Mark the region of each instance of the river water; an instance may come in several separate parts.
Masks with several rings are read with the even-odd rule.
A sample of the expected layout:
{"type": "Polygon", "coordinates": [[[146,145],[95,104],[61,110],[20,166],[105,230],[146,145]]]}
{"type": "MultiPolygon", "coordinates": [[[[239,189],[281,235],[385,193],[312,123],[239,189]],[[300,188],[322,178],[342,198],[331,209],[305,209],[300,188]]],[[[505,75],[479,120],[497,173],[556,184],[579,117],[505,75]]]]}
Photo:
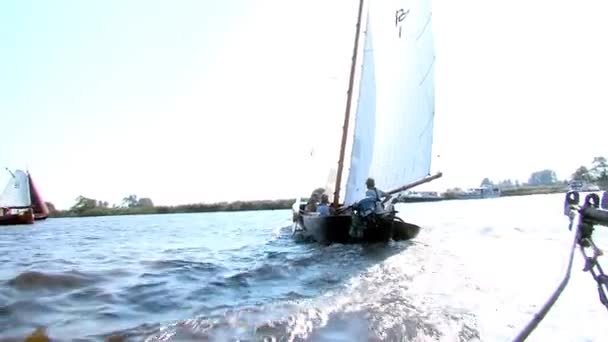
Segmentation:
{"type": "MultiPolygon", "coordinates": [[[[327,247],[291,241],[289,226],[292,214],[287,210],[246,212],[52,219],[29,226],[1,227],[0,237],[0,340],[20,339],[42,326],[53,340],[105,340],[112,336],[135,341],[233,340],[320,341],[510,341],[554,290],[565,266],[570,241],[563,209],[563,194],[477,200],[403,204],[397,206],[402,218],[423,226],[416,240],[385,245],[354,246],[334,245],[327,247]]],[[[581,256],[576,253],[572,277],[562,297],[529,339],[533,341],[608,341],[608,312],[599,302],[595,284],[590,275],[583,272],[581,256]]],[[[598,228],[595,236],[599,246],[608,246],[608,228],[598,228]]]]}

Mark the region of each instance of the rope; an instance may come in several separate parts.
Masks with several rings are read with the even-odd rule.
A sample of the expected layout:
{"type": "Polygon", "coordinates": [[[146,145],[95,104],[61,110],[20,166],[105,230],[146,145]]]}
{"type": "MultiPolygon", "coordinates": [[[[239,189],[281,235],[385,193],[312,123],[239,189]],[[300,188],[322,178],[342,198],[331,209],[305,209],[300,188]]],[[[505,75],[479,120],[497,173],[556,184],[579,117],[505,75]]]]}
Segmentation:
{"type": "Polygon", "coordinates": [[[602,255],[601,251],[590,238],[589,243],[593,250],[593,256],[588,256],[583,246],[580,247],[581,252],[585,260],[585,266],[583,271],[589,271],[596,282],[600,301],[606,308],[608,311],[608,276],[604,272],[601,266],[597,261],[598,256],[602,255]]]}
{"type": "MultiPolygon", "coordinates": [[[[562,279],[557,288],[534,316],[530,322],[523,328],[513,341],[518,342],[524,341],[529,335],[538,325],[541,322],[557,300],[565,288],[570,278],[573,258],[574,254],[579,238],[578,229],[572,230],[572,242],[568,257],[568,262],[562,279]]],[[[570,227],[572,227],[573,221],[571,218],[570,227]]]]}
{"type": "MultiPolygon", "coordinates": [[[[556,289],[545,303],[529,322],[513,340],[517,342],[524,341],[542,320],[557,300],[565,288],[569,280],[571,272],[574,251],[578,245],[585,261],[585,266],[582,271],[589,271],[592,275],[597,284],[600,302],[608,309],[608,277],[603,271],[601,265],[597,262],[597,258],[603,254],[592,239],[592,234],[594,229],[594,225],[603,225],[608,226],[608,211],[598,209],[600,202],[598,194],[591,194],[587,195],[583,206],[579,206],[579,196],[578,192],[572,191],[567,194],[564,209],[564,214],[568,216],[570,221],[569,225],[569,229],[572,233],[572,244],[569,253],[568,263],[562,280],[556,289]],[[587,253],[586,248],[591,248],[592,252],[591,256],[587,253]]],[[[604,192],[602,203],[602,208],[606,207],[605,199],[608,197],[604,192]]]]}

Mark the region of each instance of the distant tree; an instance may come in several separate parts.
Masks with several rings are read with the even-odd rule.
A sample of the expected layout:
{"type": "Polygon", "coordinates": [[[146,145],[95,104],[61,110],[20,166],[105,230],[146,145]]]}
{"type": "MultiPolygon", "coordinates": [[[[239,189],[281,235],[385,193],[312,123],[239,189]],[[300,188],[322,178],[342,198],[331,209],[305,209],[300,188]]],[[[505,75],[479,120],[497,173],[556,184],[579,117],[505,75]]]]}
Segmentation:
{"type": "Polygon", "coordinates": [[[515,182],[515,186],[518,187],[520,187],[520,183],[519,180],[516,180],[515,182]]]}
{"type": "Polygon", "coordinates": [[[574,180],[578,180],[586,182],[591,182],[592,180],[592,176],[589,170],[584,166],[580,166],[572,175],[572,179],[574,180]]]}
{"type": "Polygon", "coordinates": [[[128,207],[130,208],[135,207],[138,205],[138,199],[136,195],[132,194],[125,197],[124,197],[122,202],[123,204],[123,206],[128,207]]]}
{"type": "Polygon", "coordinates": [[[138,201],[137,206],[140,207],[154,207],[154,205],[151,199],[149,198],[140,198],[138,201]]]}
{"type": "Polygon", "coordinates": [[[69,210],[76,212],[82,212],[86,210],[93,209],[97,207],[97,200],[88,198],[81,195],[76,198],[76,204],[69,210]]]}
{"type": "Polygon", "coordinates": [[[50,214],[55,213],[57,211],[56,208],[53,203],[49,202],[45,202],[46,205],[48,209],[50,214]]]}
{"type": "Polygon", "coordinates": [[[557,178],[556,173],[552,170],[546,169],[532,173],[527,183],[534,186],[543,185],[552,185],[557,182],[557,178]]]}
{"type": "Polygon", "coordinates": [[[592,163],[592,168],[591,166],[590,172],[592,176],[594,181],[599,185],[603,187],[608,187],[608,162],[605,157],[599,156],[601,157],[595,157],[592,163]]]}
{"type": "Polygon", "coordinates": [[[596,157],[593,159],[592,166],[590,170],[590,171],[596,179],[599,178],[606,177],[608,174],[608,162],[605,157],[596,157]]]}
{"type": "Polygon", "coordinates": [[[494,185],[492,181],[488,178],[484,178],[481,183],[480,186],[481,187],[489,186],[493,186],[494,185]]]}
{"type": "Polygon", "coordinates": [[[509,179],[505,180],[502,181],[497,185],[501,188],[510,188],[514,186],[513,182],[509,179]]]}
{"type": "Polygon", "coordinates": [[[97,207],[102,208],[108,208],[109,204],[107,201],[97,201],[97,207]]]}

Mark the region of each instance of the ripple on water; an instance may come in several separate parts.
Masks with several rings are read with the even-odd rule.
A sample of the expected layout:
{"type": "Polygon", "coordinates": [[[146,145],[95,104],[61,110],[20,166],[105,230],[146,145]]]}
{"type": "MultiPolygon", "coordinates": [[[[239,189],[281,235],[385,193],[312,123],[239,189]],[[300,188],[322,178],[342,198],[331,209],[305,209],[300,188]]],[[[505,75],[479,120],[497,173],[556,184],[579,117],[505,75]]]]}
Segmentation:
{"type": "Polygon", "coordinates": [[[218,272],[224,270],[222,266],[207,262],[202,262],[192,261],[177,259],[169,259],[165,260],[141,261],[143,265],[155,270],[179,272],[218,272]]]}
{"type": "Polygon", "coordinates": [[[69,294],[69,299],[79,302],[98,301],[100,302],[114,304],[118,303],[117,297],[112,293],[107,291],[100,287],[91,286],[85,288],[74,291],[69,294]]]}
{"type": "MultiPolygon", "coordinates": [[[[553,290],[551,267],[560,272],[561,233],[567,230],[561,217],[551,219],[564,202],[561,196],[550,206],[545,205],[549,197],[523,199],[522,205],[507,198],[486,202],[483,211],[475,209],[475,202],[453,201],[403,206],[399,213],[424,227],[415,241],[365,246],[298,244],[291,240],[289,229],[276,229],[289,223],[290,211],[170,215],[48,220],[36,229],[27,228],[0,230],[0,254],[5,263],[0,271],[0,331],[7,336],[28,336],[37,325],[48,326],[48,335],[57,340],[107,340],[112,336],[134,341],[197,340],[310,340],[329,339],[346,341],[371,340],[405,340],[446,341],[507,340],[531,314],[534,305],[543,301],[547,293],[539,284],[553,290]],[[517,218],[503,215],[506,206],[521,215],[517,218]]],[[[568,290],[560,300],[566,308],[549,317],[545,335],[576,339],[605,340],[592,321],[602,314],[593,285],[585,275],[573,274],[569,288],[576,292],[568,303],[568,290]],[[573,332],[569,320],[578,316],[577,326],[587,324],[584,335],[573,332]]]]}

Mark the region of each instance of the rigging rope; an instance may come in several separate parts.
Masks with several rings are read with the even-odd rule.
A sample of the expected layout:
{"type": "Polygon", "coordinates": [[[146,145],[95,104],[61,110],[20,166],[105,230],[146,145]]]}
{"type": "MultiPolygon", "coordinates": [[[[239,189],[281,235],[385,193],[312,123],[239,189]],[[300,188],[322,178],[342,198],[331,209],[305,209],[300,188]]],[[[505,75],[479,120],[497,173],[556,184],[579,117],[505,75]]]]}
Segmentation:
{"type": "MultiPolygon", "coordinates": [[[[593,193],[587,196],[582,207],[578,206],[579,203],[568,203],[572,211],[579,211],[579,223],[578,228],[581,232],[581,237],[579,242],[580,250],[585,261],[585,265],[582,271],[589,271],[596,282],[600,301],[608,311],[608,277],[604,272],[601,266],[596,259],[603,254],[602,250],[598,248],[593,240],[592,235],[594,229],[594,225],[601,225],[608,226],[608,211],[599,209],[600,203],[600,199],[597,194],[593,193]],[[592,255],[588,254],[586,249],[591,249],[592,255]]],[[[602,208],[606,208],[608,198],[605,192],[603,198],[602,208]]],[[[572,201],[574,202],[574,194],[572,201]]]]}
{"type": "MultiPolygon", "coordinates": [[[[597,284],[600,302],[608,309],[608,277],[596,259],[604,253],[597,246],[592,239],[592,235],[595,225],[601,225],[608,226],[608,211],[600,209],[600,199],[598,195],[594,193],[588,194],[582,206],[579,205],[580,194],[575,191],[571,191],[566,194],[566,198],[564,206],[564,214],[570,218],[569,230],[572,232],[572,243],[569,255],[568,263],[562,280],[556,289],[547,301],[534,316],[531,320],[513,340],[517,342],[524,341],[542,320],[561,294],[569,281],[572,265],[574,251],[578,245],[585,261],[585,265],[582,271],[589,271],[592,275],[597,284]],[[586,250],[590,248],[592,252],[591,257],[586,250]]],[[[608,196],[606,191],[602,198],[601,208],[606,209],[608,206],[608,196]]]]}

